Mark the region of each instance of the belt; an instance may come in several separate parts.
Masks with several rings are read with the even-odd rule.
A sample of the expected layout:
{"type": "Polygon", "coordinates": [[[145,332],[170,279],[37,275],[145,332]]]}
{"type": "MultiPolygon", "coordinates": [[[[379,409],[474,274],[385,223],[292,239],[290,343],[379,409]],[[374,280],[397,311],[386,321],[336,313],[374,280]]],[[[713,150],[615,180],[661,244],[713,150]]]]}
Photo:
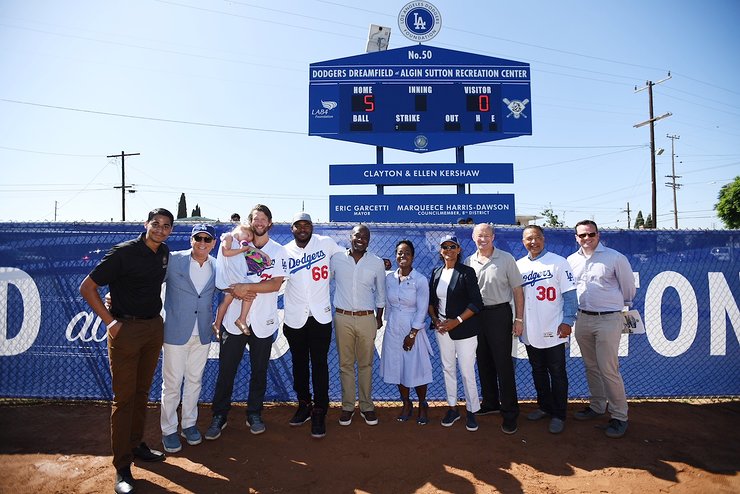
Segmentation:
{"type": "Polygon", "coordinates": [[[510,305],[508,301],[503,303],[492,305],[484,305],[482,310],[492,310],[501,308],[510,305]]]}
{"type": "Polygon", "coordinates": [[[336,313],[337,313],[350,316],[363,316],[370,315],[374,314],[374,311],[372,310],[350,311],[344,310],[340,308],[335,308],[336,313]]]}
{"type": "Polygon", "coordinates": [[[124,314],[116,314],[112,313],[112,314],[116,319],[125,320],[150,320],[156,318],[159,314],[154,315],[150,316],[139,316],[124,314]]]}
{"type": "Polygon", "coordinates": [[[600,316],[612,314],[617,313],[622,311],[604,311],[600,312],[590,311],[579,309],[579,312],[589,315],[594,316],[600,316]]]}

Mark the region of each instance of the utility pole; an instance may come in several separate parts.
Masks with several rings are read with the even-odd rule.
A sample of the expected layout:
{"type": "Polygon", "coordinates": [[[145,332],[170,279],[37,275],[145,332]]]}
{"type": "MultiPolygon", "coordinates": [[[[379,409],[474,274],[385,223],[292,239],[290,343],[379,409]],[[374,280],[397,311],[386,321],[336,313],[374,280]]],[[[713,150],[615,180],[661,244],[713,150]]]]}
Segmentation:
{"type": "Polygon", "coordinates": [[[672,140],[671,146],[672,154],[672,174],[665,177],[667,178],[671,178],[672,182],[664,184],[673,189],[674,218],[674,228],[678,230],[677,196],[676,190],[683,185],[676,183],[676,179],[682,176],[676,176],[675,171],[675,150],[674,145],[676,139],[680,139],[680,136],[676,135],[667,134],[666,137],[672,140]]]}
{"type": "Polygon", "coordinates": [[[627,213],[627,220],[628,218],[627,225],[628,229],[632,228],[631,227],[631,219],[630,212],[631,214],[630,205],[628,201],[627,204],[627,208],[622,211],[627,213]]]}
{"type": "Polygon", "coordinates": [[[650,124],[650,144],[651,166],[651,181],[652,203],[652,228],[657,228],[657,199],[656,176],[655,149],[654,126],[654,122],[672,115],[672,113],[668,112],[658,117],[654,117],[653,104],[653,86],[670,79],[671,75],[669,70],[667,77],[657,82],[647,81],[644,87],[640,88],[635,87],[635,93],[648,88],[649,98],[649,120],[636,124],[632,127],[638,128],[646,124],[650,124]]]}
{"type": "MultiPolygon", "coordinates": [[[[121,186],[114,186],[115,189],[121,188],[122,210],[122,221],[125,221],[125,199],[126,189],[130,189],[133,185],[126,185],[125,180],[125,163],[124,161],[126,156],[131,156],[140,155],[140,153],[131,153],[127,154],[123,151],[119,154],[106,156],[109,158],[114,158],[121,157],[121,166],[122,170],[121,179],[121,186]]],[[[135,192],[135,190],[131,190],[131,192],[135,192]]]]}

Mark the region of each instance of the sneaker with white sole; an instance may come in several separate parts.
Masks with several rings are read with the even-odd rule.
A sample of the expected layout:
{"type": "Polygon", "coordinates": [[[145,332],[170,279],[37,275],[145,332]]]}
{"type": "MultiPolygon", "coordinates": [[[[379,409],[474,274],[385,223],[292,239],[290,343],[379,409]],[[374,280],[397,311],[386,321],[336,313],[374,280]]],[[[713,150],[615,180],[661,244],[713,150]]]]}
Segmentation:
{"type": "Polygon", "coordinates": [[[200,444],[202,441],[202,437],[199,431],[196,426],[190,426],[192,427],[184,428],[181,432],[181,436],[186,439],[187,443],[192,446],[200,444]]]}
{"type": "Polygon", "coordinates": [[[164,449],[167,453],[175,453],[181,451],[182,447],[180,440],[178,436],[177,432],[170,434],[162,436],[162,442],[164,449]]]}
{"type": "Polygon", "coordinates": [[[311,421],[311,436],[314,438],[323,438],[326,434],[326,425],[325,421],[326,413],[323,409],[316,407],[312,408],[310,419],[311,421]]]}
{"type": "Polygon", "coordinates": [[[456,421],[460,419],[460,413],[455,408],[449,408],[441,422],[441,425],[445,427],[449,427],[453,425],[456,421]]]}
{"type": "Polygon", "coordinates": [[[378,418],[375,411],[373,410],[369,410],[371,411],[360,412],[361,417],[365,420],[366,424],[372,426],[377,425],[379,422],[378,418]]]}
{"type": "Polygon", "coordinates": [[[294,415],[289,422],[289,425],[294,427],[299,426],[305,423],[310,420],[312,415],[312,411],[314,407],[313,403],[309,401],[308,402],[300,400],[299,403],[298,408],[294,415]]]}
{"type": "Polygon", "coordinates": [[[221,434],[221,431],[227,426],[226,416],[222,415],[214,415],[211,422],[205,434],[205,440],[215,440],[219,438],[221,434]]]}
{"type": "Polygon", "coordinates": [[[249,425],[251,433],[256,435],[265,432],[266,428],[264,423],[262,420],[260,415],[256,413],[253,413],[248,416],[247,420],[247,424],[249,425]]]}

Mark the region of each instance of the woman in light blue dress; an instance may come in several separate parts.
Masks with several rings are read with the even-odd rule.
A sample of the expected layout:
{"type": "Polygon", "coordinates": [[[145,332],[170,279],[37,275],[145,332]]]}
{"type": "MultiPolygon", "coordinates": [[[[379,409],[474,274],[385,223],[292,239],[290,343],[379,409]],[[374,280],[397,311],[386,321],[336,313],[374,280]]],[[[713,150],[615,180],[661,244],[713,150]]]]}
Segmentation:
{"type": "Polygon", "coordinates": [[[396,246],[396,262],[399,268],[386,276],[386,327],[383,341],[380,373],[385,383],[397,385],[403,402],[403,408],[396,420],[407,421],[413,416],[413,404],[409,398],[410,388],[415,388],[419,401],[417,424],[424,425],[428,422],[426,397],[427,385],[432,381],[431,346],[425,330],[425,321],[429,304],[429,286],[427,278],[413,268],[414,246],[410,240],[401,240],[396,246]]]}

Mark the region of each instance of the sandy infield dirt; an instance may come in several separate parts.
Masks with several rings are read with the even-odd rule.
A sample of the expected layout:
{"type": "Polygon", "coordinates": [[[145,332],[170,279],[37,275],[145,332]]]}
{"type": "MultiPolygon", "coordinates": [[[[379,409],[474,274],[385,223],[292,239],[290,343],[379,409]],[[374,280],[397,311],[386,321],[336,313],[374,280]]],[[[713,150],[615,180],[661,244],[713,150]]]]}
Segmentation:
{"type": "MultiPolygon", "coordinates": [[[[500,431],[500,415],[479,416],[479,431],[467,432],[462,419],[449,428],[439,426],[446,407],[439,402],[429,410],[430,424],[421,427],[414,421],[398,422],[399,402],[378,405],[379,426],[367,426],[357,412],[350,426],[338,425],[339,409],[334,407],[328,414],[326,438],[310,438],[310,422],[298,428],[287,425],[295,409],[292,404],[269,405],[262,414],[268,431],[255,437],[245,424],[245,408],[237,405],[230,412],[228,424],[220,439],[189,447],[183,440],[183,449],[160,463],[136,462],[132,469],[138,493],[491,493],[740,493],[740,400],[708,402],[631,402],[628,434],[622,439],[608,439],[601,428],[607,419],[583,422],[572,419],[573,412],[583,407],[583,403],[571,403],[564,433],[554,436],[547,431],[547,419],[536,422],[527,421],[525,415],[536,407],[534,403],[522,403],[518,433],[507,436],[500,431]]],[[[88,493],[113,492],[114,475],[109,448],[109,405],[96,403],[36,404],[6,402],[0,405],[0,493],[88,493]]],[[[146,440],[152,448],[162,449],[158,405],[149,408],[146,440]]],[[[198,425],[203,433],[212,418],[209,407],[202,405],[198,425]]]]}

